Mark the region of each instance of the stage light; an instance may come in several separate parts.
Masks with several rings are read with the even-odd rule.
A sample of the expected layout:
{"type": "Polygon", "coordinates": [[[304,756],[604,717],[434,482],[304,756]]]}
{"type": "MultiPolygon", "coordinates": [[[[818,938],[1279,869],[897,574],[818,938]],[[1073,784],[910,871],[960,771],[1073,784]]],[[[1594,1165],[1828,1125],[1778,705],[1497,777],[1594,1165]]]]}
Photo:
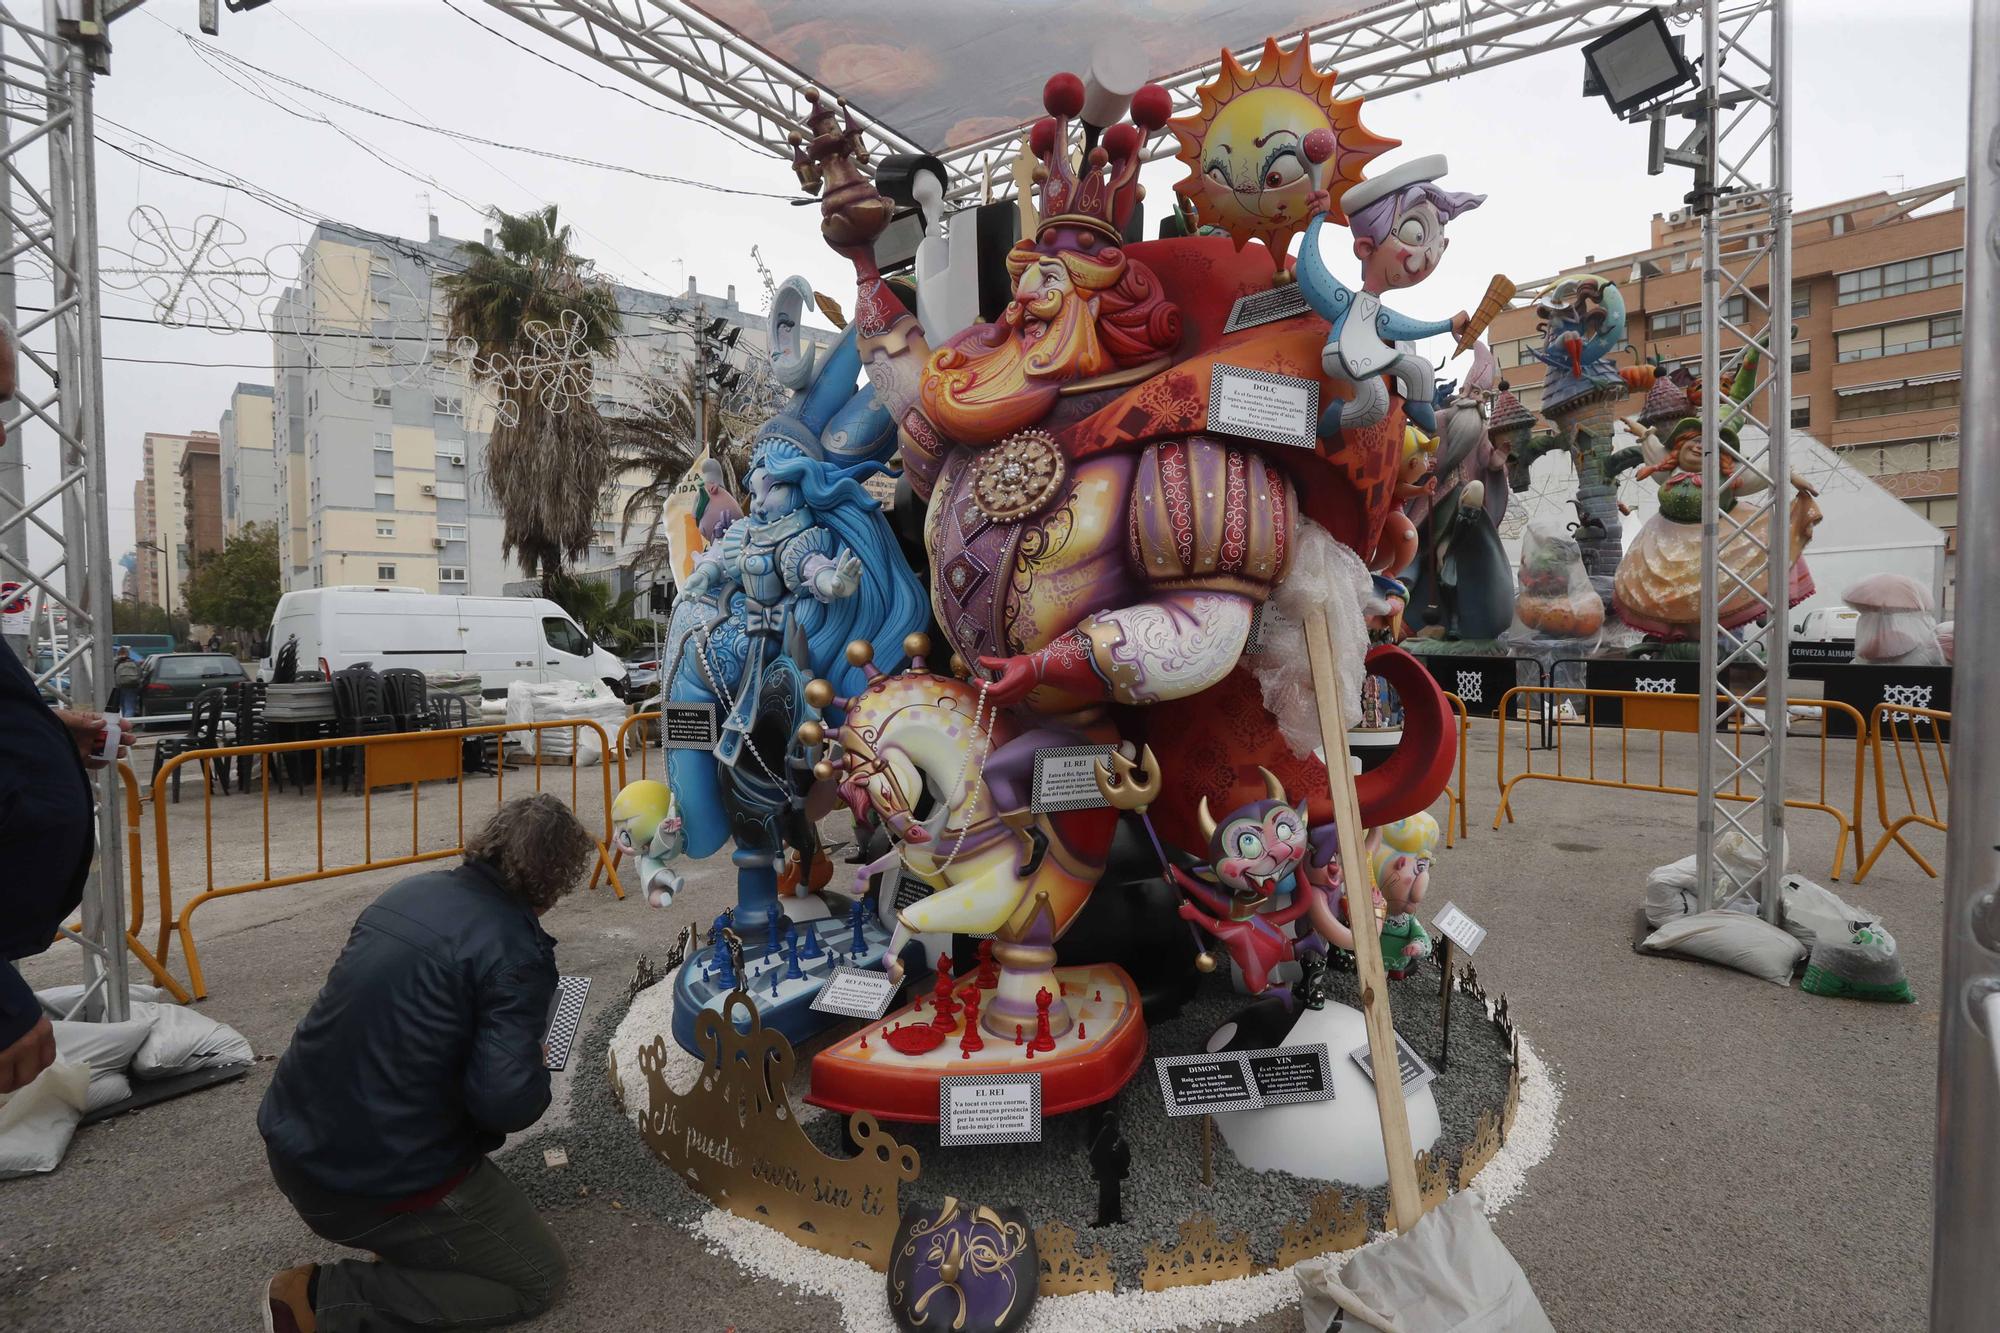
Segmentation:
{"type": "Polygon", "coordinates": [[[1684,54],[1682,38],[1669,33],[1660,11],[1652,10],[1591,42],[1582,49],[1587,71],[1586,93],[1600,93],[1612,111],[1621,117],[1676,89],[1696,82],[1696,71],[1684,54]]]}

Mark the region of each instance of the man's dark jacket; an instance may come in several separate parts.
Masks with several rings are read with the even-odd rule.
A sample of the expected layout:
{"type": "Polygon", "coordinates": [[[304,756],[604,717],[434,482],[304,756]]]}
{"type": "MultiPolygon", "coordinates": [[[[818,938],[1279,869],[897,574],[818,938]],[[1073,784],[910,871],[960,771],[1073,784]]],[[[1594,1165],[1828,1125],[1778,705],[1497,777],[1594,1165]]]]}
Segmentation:
{"type": "MultiPolygon", "coordinates": [[[[94,808],[92,787],[71,734],[42,698],[32,677],[8,648],[0,645],[0,960],[14,960],[47,950],[64,918],[78,906],[94,847],[94,808]]],[[[12,1044],[36,1025],[43,1014],[30,988],[7,962],[0,961],[0,1049],[12,1044]]]]}
{"type": "Polygon", "coordinates": [[[553,943],[528,907],[504,887],[496,868],[469,860],[455,869],[418,875],[393,886],[360,915],[321,992],[297,1029],[261,1105],[257,1126],[277,1160],[320,1189],[340,1195],[403,1199],[437,1186],[541,1117],[551,1098],[541,1045],[556,985],[553,943]]]}

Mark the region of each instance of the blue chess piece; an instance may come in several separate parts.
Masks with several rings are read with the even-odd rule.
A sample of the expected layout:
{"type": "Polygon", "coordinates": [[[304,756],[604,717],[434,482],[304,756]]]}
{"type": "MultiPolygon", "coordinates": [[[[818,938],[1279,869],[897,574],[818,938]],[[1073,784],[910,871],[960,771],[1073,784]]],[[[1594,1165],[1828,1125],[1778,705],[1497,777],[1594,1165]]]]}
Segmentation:
{"type": "Polygon", "coordinates": [[[866,952],[867,944],[864,931],[864,925],[866,918],[866,903],[864,899],[856,899],[851,906],[848,914],[847,923],[852,932],[849,949],[850,955],[859,956],[866,952]]]}
{"type": "Polygon", "coordinates": [[[780,926],[790,924],[781,914],[774,914],[770,920],[769,927],[763,956],[767,961],[778,951],[780,940],[780,926]]]}
{"type": "Polygon", "coordinates": [[[734,970],[732,957],[725,941],[719,941],[713,948],[713,957],[716,967],[715,983],[718,990],[724,993],[733,991],[739,983],[734,970]]]}
{"type": "Polygon", "coordinates": [[[719,948],[723,942],[723,931],[732,925],[732,913],[731,909],[726,909],[714,918],[708,938],[709,942],[719,948]]]}
{"type": "Polygon", "coordinates": [[[806,959],[817,959],[823,956],[824,952],[819,932],[814,924],[808,924],[804,930],[804,945],[800,952],[799,956],[806,959]]]}
{"type": "Polygon", "coordinates": [[[799,963],[799,947],[796,927],[788,923],[785,932],[785,945],[786,967],[784,980],[804,979],[804,974],[799,963]]]}

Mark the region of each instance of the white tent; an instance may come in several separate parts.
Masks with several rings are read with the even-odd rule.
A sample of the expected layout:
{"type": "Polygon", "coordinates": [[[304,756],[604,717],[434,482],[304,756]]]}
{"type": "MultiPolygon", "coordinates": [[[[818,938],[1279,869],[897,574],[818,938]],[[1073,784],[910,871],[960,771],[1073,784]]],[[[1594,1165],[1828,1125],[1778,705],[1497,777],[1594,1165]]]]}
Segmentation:
{"type": "MultiPolygon", "coordinates": [[[[1935,605],[1944,606],[1945,534],[1817,440],[1796,429],[1788,434],[1793,470],[1819,488],[1819,503],[1825,516],[1805,554],[1816,585],[1816,593],[1793,610],[1790,620],[1795,627],[1811,608],[1840,605],[1844,590],[1870,573],[1905,573],[1932,590],[1935,605]]],[[[1527,491],[1514,494],[1500,532],[1511,563],[1517,570],[1522,536],[1531,522],[1563,529],[1577,517],[1571,504],[1576,482],[1573,461],[1565,451],[1552,451],[1535,461],[1527,491]]],[[[1633,511],[1624,517],[1624,540],[1628,548],[1642,525],[1658,508],[1658,488],[1652,480],[1635,481],[1630,470],[1619,478],[1619,499],[1633,511]]],[[[1762,443],[1759,429],[1744,430],[1745,450],[1753,452],[1762,443]]],[[[1616,448],[1635,442],[1620,425],[1616,448]]]]}

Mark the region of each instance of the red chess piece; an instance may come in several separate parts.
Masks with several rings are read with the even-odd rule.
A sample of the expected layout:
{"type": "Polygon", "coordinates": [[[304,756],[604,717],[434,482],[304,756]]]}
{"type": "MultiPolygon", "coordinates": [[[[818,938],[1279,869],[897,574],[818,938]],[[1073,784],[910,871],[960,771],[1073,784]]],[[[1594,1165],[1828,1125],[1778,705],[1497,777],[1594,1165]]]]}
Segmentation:
{"type": "Polygon", "coordinates": [[[982,939],[978,945],[978,969],[976,982],[980,989],[996,989],[999,981],[998,967],[993,957],[993,942],[989,939],[982,939]]]}
{"type": "Polygon", "coordinates": [[[1015,1046],[1020,1046],[1024,1044],[1024,1031],[1022,1025],[1017,1024],[1014,1042],[1015,1046]]]}
{"type": "Polygon", "coordinates": [[[1055,1042],[1051,1032],[1049,1010],[1054,998],[1045,987],[1038,990],[1036,997],[1037,1011],[1037,1028],[1035,1036],[1029,1043],[1030,1051],[1051,1051],[1055,1049],[1055,1042]]]}
{"type": "Polygon", "coordinates": [[[983,1049],[984,1043],[979,1033],[979,1008],[976,990],[966,1003],[964,1024],[959,1045],[962,1058],[969,1059],[972,1053],[983,1049]]]}
{"type": "Polygon", "coordinates": [[[952,979],[949,958],[940,957],[933,996],[935,1013],[932,1025],[947,1030],[952,1026],[952,1019],[958,1007],[952,996],[952,979]]]}

